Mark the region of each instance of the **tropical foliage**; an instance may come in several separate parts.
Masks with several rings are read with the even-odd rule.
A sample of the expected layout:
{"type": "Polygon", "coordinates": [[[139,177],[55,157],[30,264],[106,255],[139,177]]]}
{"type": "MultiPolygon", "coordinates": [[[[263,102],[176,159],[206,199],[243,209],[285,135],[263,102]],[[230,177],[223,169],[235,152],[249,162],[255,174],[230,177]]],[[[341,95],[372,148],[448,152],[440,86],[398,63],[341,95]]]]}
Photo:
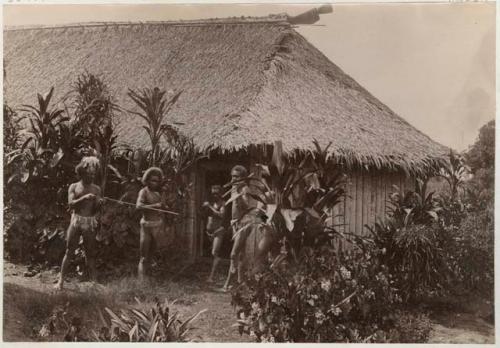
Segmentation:
{"type": "MultiPolygon", "coordinates": [[[[166,300],[162,305],[157,299],[154,306],[150,311],[133,308],[122,309],[117,313],[105,307],[106,315],[100,314],[102,326],[98,333],[94,332],[94,339],[99,342],[185,342],[189,340],[188,335],[192,329],[191,323],[206,310],[202,310],[186,319],[182,321],[178,312],[173,312],[171,307],[176,301],[170,303],[166,300]]],[[[140,307],[144,306],[136,299],[140,307]]]]}
{"type": "Polygon", "coordinates": [[[150,166],[154,166],[158,165],[160,146],[160,140],[164,135],[168,138],[173,137],[178,133],[173,128],[173,123],[167,123],[166,117],[182,93],[181,91],[175,93],[171,96],[168,96],[166,91],[156,87],[152,89],[148,88],[138,91],[131,89],[127,93],[141,111],[140,112],[130,111],[133,115],[139,116],[146,124],[143,128],[147,133],[150,140],[151,150],[149,157],[149,162],[150,166]]]}

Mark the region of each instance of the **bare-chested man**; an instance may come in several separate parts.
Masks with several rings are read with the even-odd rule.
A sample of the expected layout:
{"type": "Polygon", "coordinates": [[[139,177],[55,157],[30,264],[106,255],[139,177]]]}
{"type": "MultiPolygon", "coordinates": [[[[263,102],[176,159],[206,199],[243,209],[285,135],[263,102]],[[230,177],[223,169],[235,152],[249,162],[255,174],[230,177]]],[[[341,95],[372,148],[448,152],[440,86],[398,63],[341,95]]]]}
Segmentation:
{"type": "Polygon", "coordinates": [[[138,273],[139,279],[143,280],[149,272],[152,257],[155,250],[157,240],[164,229],[163,213],[152,209],[164,209],[166,205],[165,201],[165,197],[161,194],[160,189],[163,179],[163,173],[161,169],[156,167],[150,167],[144,174],[142,178],[142,182],[145,186],[139,193],[136,206],[142,212],[143,216],[141,220],[140,239],[140,259],[138,267],[138,273]]]}
{"type": "Polygon", "coordinates": [[[238,283],[242,282],[243,261],[242,254],[248,235],[252,229],[252,224],[255,219],[255,214],[249,212],[257,206],[257,202],[249,196],[250,191],[248,185],[244,182],[237,182],[249,175],[246,168],[240,165],[236,165],[231,172],[232,183],[233,181],[231,196],[233,198],[232,205],[232,218],[231,222],[233,233],[233,238],[234,242],[230,257],[230,267],[223,291],[228,291],[233,274],[238,272],[238,283]]]}
{"type": "Polygon", "coordinates": [[[206,229],[207,234],[212,241],[212,250],[213,262],[211,272],[207,280],[208,283],[213,283],[216,270],[220,262],[220,253],[225,232],[223,224],[223,220],[225,212],[225,203],[222,198],[222,187],[219,185],[213,185],[211,188],[211,196],[209,201],[203,203],[203,207],[208,215],[206,229]]]}
{"type": "Polygon", "coordinates": [[[102,202],[100,187],[92,183],[99,168],[99,160],[95,157],[84,157],[76,167],[75,170],[80,180],[70,185],[68,192],[68,204],[72,212],[71,218],[66,237],[66,251],[62,262],[60,278],[56,286],[57,289],[62,290],[65,277],[67,273],[69,265],[77,247],[81,236],[83,237],[86,264],[88,269],[90,280],[95,281],[96,277],[95,264],[96,234],[98,225],[98,221],[96,215],[102,202]]]}

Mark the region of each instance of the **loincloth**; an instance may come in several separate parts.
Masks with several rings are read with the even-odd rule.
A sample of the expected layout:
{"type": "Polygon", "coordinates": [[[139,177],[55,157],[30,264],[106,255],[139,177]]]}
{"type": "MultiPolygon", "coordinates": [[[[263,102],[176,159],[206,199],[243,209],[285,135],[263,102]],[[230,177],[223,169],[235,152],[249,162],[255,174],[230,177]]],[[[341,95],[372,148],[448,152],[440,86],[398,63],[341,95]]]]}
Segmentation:
{"type": "Polygon", "coordinates": [[[155,228],[162,227],[163,225],[163,220],[157,220],[149,221],[142,218],[140,222],[140,223],[142,227],[151,228],[155,228]]]}
{"type": "Polygon", "coordinates": [[[141,233],[145,233],[150,235],[157,243],[162,244],[163,244],[164,234],[164,224],[163,220],[155,220],[149,221],[142,218],[140,222],[141,227],[141,233]]]}
{"type": "Polygon", "coordinates": [[[98,225],[98,221],[96,216],[82,216],[77,214],[73,212],[71,216],[70,225],[71,226],[80,229],[84,231],[92,231],[97,229],[98,225]]]}
{"type": "Polygon", "coordinates": [[[222,226],[214,230],[206,230],[206,233],[212,241],[215,237],[223,237],[225,233],[225,228],[222,226]]]}

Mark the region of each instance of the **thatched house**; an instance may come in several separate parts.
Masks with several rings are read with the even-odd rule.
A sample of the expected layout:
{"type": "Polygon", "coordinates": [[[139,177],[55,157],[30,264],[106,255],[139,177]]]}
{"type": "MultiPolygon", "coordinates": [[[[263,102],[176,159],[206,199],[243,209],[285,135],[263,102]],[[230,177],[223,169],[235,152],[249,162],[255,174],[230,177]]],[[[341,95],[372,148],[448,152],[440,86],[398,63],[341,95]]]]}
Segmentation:
{"type": "MultiPolygon", "coordinates": [[[[62,97],[68,90],[71,81],[85,70],[102,75],[117,99],[117,103],[126,109],[133,109],[134,105],[126,94],[128,88],[156,86],[183,91],[171,114],[174,120],[183,124],[179,129],[191,138],[201,150],[210,147],[214,150],[210,159],[199,163],[192,176],[195,187],[188,223],[184,233],[191,256],[202,255],[203,236],[201,222],[195,212],[205,197],[208,183],[227,182],[229,168],[237,161],[244,161],[248,166],[257,160],[265,146],[281,140],[286,151],[312,149],[314,139],[324,146],[332,141],[331,151],[335,159],[352,173],[348,191],[350,198],[339,208],[346,230],[365,235],[363,226],[384,215],[387,197],[395,185],[404,188],[411,184],[410,177],[438,165],[446,153],[446,149],[407,123],[340,69],[296,31],[286,16],[182,22],[93,24],[45,28],[12,29],[4,31],[4,60],[8,72],[6,96],[11,105],[33,103],[35,92],[45,92],[55,85],[56,97],[62,97]]],[[[149,145],[139,118],[123,114],[119,127],[120,140],[138,148],[149,145]]]]}

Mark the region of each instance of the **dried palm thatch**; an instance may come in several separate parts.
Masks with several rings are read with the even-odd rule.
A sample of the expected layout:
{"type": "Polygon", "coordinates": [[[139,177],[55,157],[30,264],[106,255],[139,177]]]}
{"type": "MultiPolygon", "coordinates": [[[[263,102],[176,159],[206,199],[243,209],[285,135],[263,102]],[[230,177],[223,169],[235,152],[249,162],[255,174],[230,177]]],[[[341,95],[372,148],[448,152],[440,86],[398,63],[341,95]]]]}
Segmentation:
{"type": "MultiPolygon", "coordinates": [[[[446,155],[447,149],[411,126],[368,92],[296,32],[282,16],[256,19],[236,19],[183,22],[99,24],[50,28],[11,29],[4,32],[4,55],[9,73],[6,95],[11,104],[31,103],[36,91],[45,91],[54,85],[60,98],[69,90],[71,81],[84,70],[102,75],[124,109],[134,109],[133,103],[127,96],[127,88],[157,87],[184,91],[171,111],[172,120],[181,123],[180,131],[192,138],[200,149],[212,148],[224,153],[244,149],[253,144],[271,144],[281,139],[285,151],[313,149],[313,138],[323,146],[332,141],[331,154],[342,163],[401,169],[411,172],[421,172],[437,165],[446,155]]],[[[141,130],[141,120],[129,114],[123,114],[118,128],[121,141],[133,146],[147,147],[147,134],[141,130]]]]}

